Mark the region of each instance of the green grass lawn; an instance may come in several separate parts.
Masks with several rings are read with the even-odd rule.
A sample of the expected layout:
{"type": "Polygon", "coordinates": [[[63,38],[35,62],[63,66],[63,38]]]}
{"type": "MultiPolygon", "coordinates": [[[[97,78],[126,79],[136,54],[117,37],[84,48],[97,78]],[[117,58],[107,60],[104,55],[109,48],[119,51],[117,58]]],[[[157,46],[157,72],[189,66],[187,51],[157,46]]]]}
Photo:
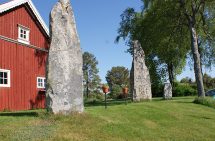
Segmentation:
{"type": "Polygon", "coordinates": [[[215,109],[192,103],[195,97],[188,97],[186,98],[176,98],[170,101],[164,101],[159,99],[155,99],[151,102],[134,103],[124,104],[123,101],[110,103],[106,111],[102,105],[98,103],[93,106],[88,104],[86,107],[85,114],[69,116],[54,116],[48,115],[42,110],[13,113],[0,113],[0,141],[19,141],[38,140],[45,141],[43,140],[64,141],[145,141],[202,141],[215,141],[215,109]]]}

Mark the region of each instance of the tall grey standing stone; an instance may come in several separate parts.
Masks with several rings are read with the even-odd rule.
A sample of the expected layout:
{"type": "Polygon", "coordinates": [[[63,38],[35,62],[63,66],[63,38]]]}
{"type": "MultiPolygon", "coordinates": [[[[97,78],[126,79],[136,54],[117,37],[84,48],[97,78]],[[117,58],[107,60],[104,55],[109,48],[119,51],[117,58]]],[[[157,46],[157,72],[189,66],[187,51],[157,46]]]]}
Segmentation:
{"type": "Polygon", "coordinates": [[[134,41],[133,54],[133,58],[132,67],[130,75],[131,94],[133,101],[149,100],[152,99],[151,87],[150,76],[149,71],[145,63],[145,55],[140,43],[138,41],[134,41]]]}
{"type": "Polygon", "coordinates": [[[170,83],[165,83],[164,88],[164,92],[163,99],[167,100],[172,99],[172,87],[170,83]]]}
{"type": "Polygon", "coordinates": [[[75,20],[72,8],[69,0],[59,0],[52,10],[50,16],[50,28],[51,42],[48,59],[47,68],[47,90],[46,95],[47,99],[46,103],[47,105],[47,109],[55,114],[68,114],[76,112],[80,113],[84,111],[83,101],[82,74],[83,76],[82,69],[82,54],[80,46],[80,43],[76,28],[75,20]]]}

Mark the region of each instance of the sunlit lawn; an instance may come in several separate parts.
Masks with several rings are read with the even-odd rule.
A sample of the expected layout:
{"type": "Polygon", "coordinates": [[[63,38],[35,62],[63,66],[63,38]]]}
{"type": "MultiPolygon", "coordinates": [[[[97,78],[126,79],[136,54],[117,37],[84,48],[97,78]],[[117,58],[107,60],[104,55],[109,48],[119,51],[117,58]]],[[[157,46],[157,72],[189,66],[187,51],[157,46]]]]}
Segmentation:
{"type": "Polygon", "coordinates": [[[94,104],[97,106],[87,105],[85,112],[86,114],[69,116],[54,116],[48,115],[42,110],[31,111],[15,113],[0,113],[0,141],[19,141],[35,140],[76,141],[131,141],[140,141],[144,140],[149,141],[161,141],[159,140],[168,141],[197,141],[215,141],[215,109],[200,105],[194,104],[192,102],[195,97],[189,97],[185,98],[179,98],[169,101],[164,101],[159,99],[155,99],[151,102],[133,103],[129,103],[126,106],[123,101],[119,102],[113,102],[109,105],[107,111],[102,104],[94,104]]]}

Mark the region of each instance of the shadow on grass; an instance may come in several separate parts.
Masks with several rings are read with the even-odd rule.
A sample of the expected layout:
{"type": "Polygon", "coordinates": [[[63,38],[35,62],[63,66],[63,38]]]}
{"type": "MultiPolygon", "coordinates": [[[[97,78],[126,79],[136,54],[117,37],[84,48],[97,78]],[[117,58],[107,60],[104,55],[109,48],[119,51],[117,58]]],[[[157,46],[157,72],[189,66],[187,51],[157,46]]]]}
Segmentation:
{"type": "Polygon", "coordinates": [[[166,102],[181,103],[186,103],[184,104],[188,103],[186,104],[191,103],[193,103],[194,97],[186,96],[188,97],[173,97],[172,99],[166,100],[162,98],[153,98],[152,102],[153,101],[157,101],[166,102]]]}
{"type": "Polygon", "coordinates": [[[23,116],[30,117],[38,117],[39,116],[37,112],[2,112],[1,114],[0,112],[0,116],[6,116],[19,117],[25,117],[23,116]]]}
{"type": "Polygon", "coordinates": [[[176,103],[185,103],[183,104],[193,103],[193,101],[173,101],[176,103]]]}
{"type": "MultiPolygon", "coordinates": [[[[153,102],[167,102],[182,103],[193,103],[193,101],[189,100],[190,99],[192,98],[189,97],[184,98],[183,96],[180,100],[178,97],[176,98],[174,98],[170,100],[165,100],[161,97],[158,97],[154,98],[150,101],[153,102]],[[181,100],[182,99],[188,99],[188,100],[189,101],[185,101],[181,100]]],[[[144,100],[139,102],[132,102],[131,98],[129,98],[129,100],[128,98],[126,102],[124,99],[112,100],[108,99],[107,102],[107,106],[109,106],[122,105],[128,103],[126,104],[134,103],[149,102],[148,100],[144,100]]],[[[86,101],[84,104],[85,107],[102,106],[105,106],[105,101],[93,100],[89,100],[91,101],[86,101]]]]}
{"type": "Polygon", "coordinates": [[[214,118],[205,116],[200,115],[202,116],[192,115],[187,115],[193,118],[200,119],[210,120],[214,120],[214,118]]]}
{"type": "MultiPolygon", "coordinates": [[[[123,104],[125,105],[126,104],[132,103],[131,102],[131,100],[130,99],[126,100],[126,101],[122,99],[123,100],[107,100],[107,106],[124,105],[123,104]]],[[[91,101],[85,102],[85,105],[83,106],[87,107],[100,106],[105,106],[105,101],[101,101],[93,100],[91,101]]]]}

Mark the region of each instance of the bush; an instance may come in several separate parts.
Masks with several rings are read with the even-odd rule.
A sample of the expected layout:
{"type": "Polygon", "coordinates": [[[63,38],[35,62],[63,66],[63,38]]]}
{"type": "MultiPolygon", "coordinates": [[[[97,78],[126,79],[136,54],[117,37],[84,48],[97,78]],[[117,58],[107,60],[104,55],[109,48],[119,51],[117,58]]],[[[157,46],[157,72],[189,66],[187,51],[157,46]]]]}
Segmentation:
{"type": "Polygon", "coordinates": [[[197,97],[196,99],[195,97],[194,103],[204,105],[210,107],[215,108],[215,100],[213,98],[209,97],[203,98],[205,97],[197,97]]]}
{"type": "Polygon", "coordinates": [[[173,90],[173,95],[174,97],[189,96],[196,96],[197,94],[197,89],[195,85],[191,84],[177,83],[179,84],[176,84],[174,89],[173,90]]]}
{"type": "Polygon", "coordinates": [[[122,92],[122,90],[121,86],[117,85],[113,85],[111,91],[108,95],[108,98],[115,99],[117,99],[122,92]]]}
{"type": "Polygon", "coordinates": [[[102,102],[102,101],[95,98],[87,98],[89,99],[85,99],[84,102],[85,106],[88,105],[96,105],[102,102]]]}
{"type": "Polygon", "coordinates": [[[95,90],[90,93],[88,99],[85,95],[84,99],[85,97],[85,101],[100,101],[104,100],[104,94],[101,92],[97,90],[95,90]]]}
{"type": "MultiPolygon", "coordinates": [[[[173,92],[173,96],[176,97],[191,96],[196,96],[197,94],[197,88],[196,84],[182,83],[175,82],[174,85],[173,92]]],[[[158,84],[160,85],[152,85],[152,93],[153,97],[161,97],[163,96],[164,86],[163,84],[158,84]]]]}

